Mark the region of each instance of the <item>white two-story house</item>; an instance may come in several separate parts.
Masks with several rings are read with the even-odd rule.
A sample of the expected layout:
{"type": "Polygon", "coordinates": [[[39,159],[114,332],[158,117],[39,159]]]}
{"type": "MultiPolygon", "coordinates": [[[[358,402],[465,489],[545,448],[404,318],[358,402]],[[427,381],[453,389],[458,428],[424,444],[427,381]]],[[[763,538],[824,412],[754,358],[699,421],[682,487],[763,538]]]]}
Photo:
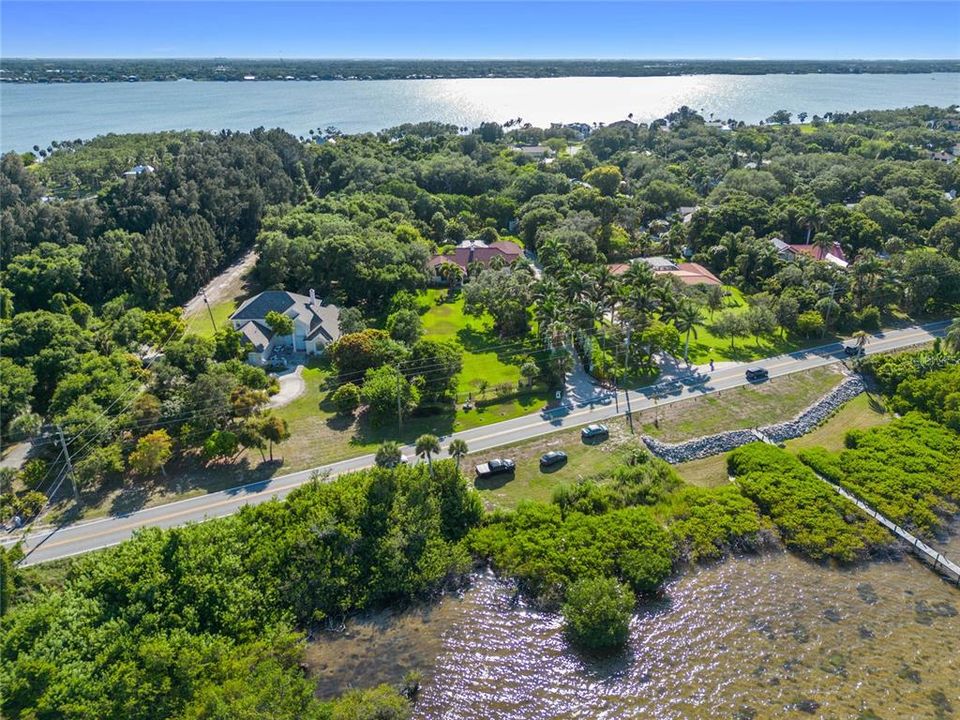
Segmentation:
{"type": "Polygon", "coordinates": [[[248,355],[248,362],[259,365],[268,364],[273,349],[278,346],[292,346],[294,351],[315,354],[321,353],[326,346],[340,337],[338,307],[318,300],[312,289],[309,296],[285,291],[265,291],[245,301],[230,317],[233,328],[242,334],[245,340],[253,346],[248,355]],[[266,321],[266,317],[272,310],[293,319],[294,331],[292,335],[280,335],[273,332],[266,321]]]}

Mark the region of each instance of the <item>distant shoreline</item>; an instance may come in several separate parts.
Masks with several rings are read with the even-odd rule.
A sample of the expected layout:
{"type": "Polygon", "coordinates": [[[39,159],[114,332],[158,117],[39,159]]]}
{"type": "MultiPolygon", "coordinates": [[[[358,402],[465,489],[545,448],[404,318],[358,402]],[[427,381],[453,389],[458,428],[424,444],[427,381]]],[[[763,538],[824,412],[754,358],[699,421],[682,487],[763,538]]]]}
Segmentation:
{"type": "Polygon", "coordinates": [[[7,58],[0,60],[0,81],[12,84],[58,84],[118,82],[172,82],[183,80],[218,82],[248,82],[281,81],[297,82],[438,79],[502,79],[519,78],[540,79],[574,77],[671,77],[696,75],[849,74],[909,74],[960,73],[960,60],[845,60],[841,61],[775,60],[380,60],[143,59],[104,59],[100,60],[7,58]]]}

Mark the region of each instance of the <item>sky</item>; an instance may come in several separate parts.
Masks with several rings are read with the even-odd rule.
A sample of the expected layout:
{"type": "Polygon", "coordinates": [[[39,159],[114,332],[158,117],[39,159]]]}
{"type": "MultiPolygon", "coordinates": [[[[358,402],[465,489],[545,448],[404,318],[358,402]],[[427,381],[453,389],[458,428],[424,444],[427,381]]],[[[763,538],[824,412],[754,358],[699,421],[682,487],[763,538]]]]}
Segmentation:
{"type": "Polygon", "coordinates": [[[264,2],[260,1],[184,2],[169,0],[130,0],[126,2],[0,0],[0,55],[6,57],[106,58],[113,57],[371,58],[617,58],[912,59],[960,57],[960,2],[832,2],[828,0],[777,2],[771,0],[686,2],[679,0],[663,2],[512,2],[507,0],[480,2],[264,2]]]}

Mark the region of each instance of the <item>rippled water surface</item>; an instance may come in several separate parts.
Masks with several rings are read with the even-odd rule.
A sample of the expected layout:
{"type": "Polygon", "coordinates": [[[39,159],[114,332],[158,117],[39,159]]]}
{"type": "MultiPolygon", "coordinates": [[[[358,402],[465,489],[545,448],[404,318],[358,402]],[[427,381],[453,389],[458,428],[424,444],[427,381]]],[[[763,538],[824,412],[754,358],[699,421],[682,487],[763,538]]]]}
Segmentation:
{"type": "Polygon", "coordinates": [[[218,130],[224,128],[247,130],[260,126],[284,128],[297,135],[332,124],[347,132],[374,131],[406,122],[434,120],[473,127],[485,120],[503,121],[518,117],[542,127],[552,122],[612,122],[633,113],[636,121],[650,121],[685,105],[725,118],[757,122],[779,109],[813,114],[864,109],[886,109],[921,104],[946,106],[960,101],[960,74],[938,73],[918,75],[768,75],[758,76],[698,75],[674,77],[414,80],[321,82],[186,82],[25,85],[0,84],[0,150],[25,151],[37,143],[44,147],[52,140],[86,138],[109,132],[141,132],[183,128],[218,130]]]}
{"type": "MultiPolygon", "coordinates": [[[[512,588],[488,575],[477,576],[467,592],[412,610],[351,622],[343,634],[319,638],[308,654],[324,695],[349,687],[397,681],[413,667],[424,672],[424,686],[414,714],[420,719],[623,718],[707,718],[854,717],[909,718],[960,718],[960,594],[914,560],[874,563],[846,572],[810,564],[785,553],[735,559],[683,575],[668,585],[663,600],[636,614],[628,652],[601,661],[574,653],[563,638],[560,618],[534,611],[515,601],[512,588]]],[[[959,556],[960,543],[953,541],[944,548],[959,556]]]]}

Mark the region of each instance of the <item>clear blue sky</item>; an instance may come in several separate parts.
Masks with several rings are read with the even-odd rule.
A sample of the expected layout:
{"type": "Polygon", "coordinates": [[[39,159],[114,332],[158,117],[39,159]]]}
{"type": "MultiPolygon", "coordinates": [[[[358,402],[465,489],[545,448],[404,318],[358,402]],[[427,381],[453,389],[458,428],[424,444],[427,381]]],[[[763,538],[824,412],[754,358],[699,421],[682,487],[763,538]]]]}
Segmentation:
{"type": "Polygon", "coordinates": [[[123,2],[0,0],[2,55],[6,57],[106,57],[467,58],[711,58],[824,59],[851,58],[960,58],[960,2],[777,2],[756,0],[751,2],[589,2],[336,2],[181,2],[150,0],[123,2]]]}

